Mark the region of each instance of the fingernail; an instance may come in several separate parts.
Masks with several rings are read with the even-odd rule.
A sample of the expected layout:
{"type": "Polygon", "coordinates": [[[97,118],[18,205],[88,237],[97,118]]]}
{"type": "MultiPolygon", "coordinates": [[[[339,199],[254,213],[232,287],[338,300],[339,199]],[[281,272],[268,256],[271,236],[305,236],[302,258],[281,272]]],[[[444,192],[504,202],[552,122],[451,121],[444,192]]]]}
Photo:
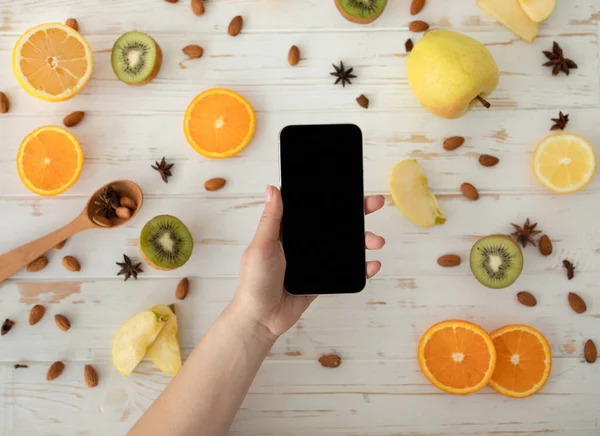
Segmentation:
{"type": "Polygon", "coordinates": [[[272,186],[268,185],[267,184],[265,196],[266,198],[266,203],[270,203],[273,197],[273,190],[272,186]]]}

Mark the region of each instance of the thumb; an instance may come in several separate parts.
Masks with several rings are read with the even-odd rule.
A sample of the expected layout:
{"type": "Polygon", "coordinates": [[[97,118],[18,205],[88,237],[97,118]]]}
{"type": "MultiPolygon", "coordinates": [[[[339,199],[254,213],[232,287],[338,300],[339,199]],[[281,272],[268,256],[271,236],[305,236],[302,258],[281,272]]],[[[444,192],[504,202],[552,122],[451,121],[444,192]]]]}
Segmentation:
{"type": "Polygon", "coordinates": [[[257,229],[254,239],[256,241],[278,241],[280,234],[281,220],[283,212],[283,204],[280,190],[272,186],[267,186],[266,193],[266,204],[257,229]]]}

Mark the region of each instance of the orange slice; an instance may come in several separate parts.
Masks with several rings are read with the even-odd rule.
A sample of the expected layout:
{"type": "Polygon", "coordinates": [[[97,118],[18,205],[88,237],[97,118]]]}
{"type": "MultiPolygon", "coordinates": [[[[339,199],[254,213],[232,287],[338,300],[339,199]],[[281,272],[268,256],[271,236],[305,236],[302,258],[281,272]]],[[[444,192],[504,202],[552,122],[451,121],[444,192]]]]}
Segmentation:
{"type": "Polygon", "coordinates": [[[428,380],[434,385],[443,391],[453,394],[470,394],[478,391],[487,385],[493,373],[496,362],[496,352],[491,339],[485,331],[476,325],[466,321],[458,321],[452,320],[439,323],[431,327],[424,335],[419,343],[418,354],[419,363],[422,371],[428,380]]]}
{"type": "Polygon", "coordinates": [[[498,392],[504,395],[515,398],[524,398],[532,395],[539,391],[545,384],[550,376],[552,363],[551,349],[545,337],[538,331],[531,327],[523,325],[510,325],[494,331],[491,335],[497,354],[497,364],[489,385],[498,392]]]}
{"type": "Polygon", "coordinates": [[[37,129],[31,133],[23,140],[17,155],[17,166],[19,175],[22,181],[28,189],[37,194],[45,196],[55,196],[69,189],[78,179],[82,169],[84,157],[81,147],[75,136],[63,128],[55,126],[46,126],[37,129]]]}
{"type": "Polygon", "coordinates": [[[189,144],[199,153],[210,158],[225,158],[230,157],[238,153],[246,147],[252,139],[255,131],[256,121],[254,110],[246,99],[233,91],[226,89],[214,88],[206,91],[195,97],[186,110],[184,122],[184,131],[189,144]]]}
{"type": "Polygon", "coordinates": [[[64,101],[74,96],[84,87],[91,77],[93,66],[92,52],[88,44],[81,34],[70,27],[59,23],[50,23],[36,26],[26,31],[19,39],[13,48],[13,72],[18,82],[30,95],[43,100],[53,102],[64,101]]]}

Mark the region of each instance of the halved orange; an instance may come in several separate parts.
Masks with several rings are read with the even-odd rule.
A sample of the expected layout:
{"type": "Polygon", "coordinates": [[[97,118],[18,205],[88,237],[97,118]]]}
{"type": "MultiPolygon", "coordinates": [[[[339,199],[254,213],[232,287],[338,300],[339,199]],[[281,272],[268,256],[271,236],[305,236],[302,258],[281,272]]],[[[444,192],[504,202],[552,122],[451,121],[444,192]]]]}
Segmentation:
{"type": "Polygon", "coordinates": [[[543,387],[549,378],[551,372],[552,360],[551,349],[545,337],[537,330],[531,327],[523,325],[511,325],[499,329],[491,333],[497,356],[497,364],[489,385],[498,392],[504,395],[515,398],[523,398],[533,395],[543,387]]]}
{"type": "Polygon", "coordinates": [[[17,167],[20,178],[27,188],[37,194],[45,196],[55,196],[69,189],[78,179],[82,169],[84,157],[81,147],[76,137],[64,128],[56,126],[45,126],[35,130],[25,137],[21,144],[17,157],[17,167]]]}
{"type": "Polygon", "coordinates": [[[438,323],[427,330],[419,343],[418,354],[419,363],[423,373],[430,382],[444,392],[461,395],[474,393],[486,386],[492,376],[496,362],[496,352],[491,339],[485,331],[475,324],[465,321],[450,320],[438,323]]]}
{"type": "Polygon", "coordinates": [[[19,84],[31,95],[46,101],[55,102],[67,100],[75,95],[84,87],[91,77],[93,66],[92,52],[87,42],[80,33],[70,27],[60,23],[49,23],[36,26],[26,31],[18,40],[14,47],[12,60],[14,74],[19,84]]]}
{"type": "Polygon", "coordinates": [[[184,131],[189,144],[199,153],[210,158],[225,158],[230,157],[238,153],[246,147],[252,139],[255,131],[256,121],[255,113],[249,102],[245,98],[231,90],[219,88],[215,88],[206,91],[195,97],[186,110],[184,121],[184,131]]]}

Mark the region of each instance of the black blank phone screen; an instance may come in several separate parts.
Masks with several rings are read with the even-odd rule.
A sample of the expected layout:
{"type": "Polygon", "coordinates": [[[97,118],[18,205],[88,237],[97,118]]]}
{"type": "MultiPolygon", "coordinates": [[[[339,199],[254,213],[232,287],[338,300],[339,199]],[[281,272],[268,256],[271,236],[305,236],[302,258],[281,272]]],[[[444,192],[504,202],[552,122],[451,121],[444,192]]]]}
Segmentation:
{"type": "Polygon", "coordinates": [[[350,293],[360,292],[364,288],[366,280],[365,273],[364,208],[362,132],[356,125],[307,125],[303,126],[289,126],[283,129],[280,135],[281,185],[284,208],[282,223],[282,242],[287,264],[285,280],[285,287],[288,292],[296,295],[350,293]]]}

